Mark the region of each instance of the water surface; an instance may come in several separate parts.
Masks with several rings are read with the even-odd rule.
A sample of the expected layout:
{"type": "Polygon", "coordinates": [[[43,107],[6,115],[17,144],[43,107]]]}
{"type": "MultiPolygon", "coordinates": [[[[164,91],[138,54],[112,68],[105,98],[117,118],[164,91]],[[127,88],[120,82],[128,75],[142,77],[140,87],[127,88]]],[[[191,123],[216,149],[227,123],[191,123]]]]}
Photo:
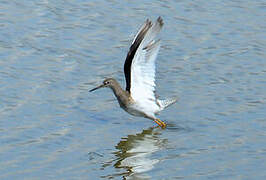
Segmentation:
{"type": "Polygon", "coordinates": [[[266,1],[174,1],[170,2],[158,1],[73,1],[20,1],[0,1],[0,179],[216,179],[266,179],[266,173],[266,60],[265,48],[266,44],[265,32],[266,26],[266,1]],[[106,77],[115,77],[124,87],[123,63],[133,37],[146,18],[154,20],[159,16],[163,17],[165,25],[160,35],[162,45],[157,60],[157,92],[162,97],[179,96],[179,102],[165,110],[159,117],[169,125],[165,130],[156,127],[151,120],[130,116],[120,108],[110,90],[102,89],[88,94],[88,90],[99,84],[106,77]]]}

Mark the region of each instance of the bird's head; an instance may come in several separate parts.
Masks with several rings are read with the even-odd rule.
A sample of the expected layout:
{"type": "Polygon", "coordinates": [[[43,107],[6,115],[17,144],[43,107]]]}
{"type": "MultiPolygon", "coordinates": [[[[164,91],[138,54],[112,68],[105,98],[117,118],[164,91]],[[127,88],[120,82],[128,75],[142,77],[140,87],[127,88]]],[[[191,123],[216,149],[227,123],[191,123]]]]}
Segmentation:
{"type": "Polygon", "coordinates": [[[90,90],[89,92],[91,92],[100,88],[107,87],[111,87],[115,85],[116,81],[116,80],[112,78],[108,78],[104,80],[102,84],[90,90]]]}

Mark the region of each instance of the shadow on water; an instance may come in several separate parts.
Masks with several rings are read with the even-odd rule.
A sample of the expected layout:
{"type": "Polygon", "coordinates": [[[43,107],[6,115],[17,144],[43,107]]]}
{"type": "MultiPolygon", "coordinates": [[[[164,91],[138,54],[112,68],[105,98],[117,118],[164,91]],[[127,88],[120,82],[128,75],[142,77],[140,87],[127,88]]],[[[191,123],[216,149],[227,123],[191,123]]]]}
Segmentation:
{"type": "Polygon", "coordinates": [[[121,138],[121,139],[115,147],[118,151],[114,152],[116,159],[111,162],[106,163],[102,166],[109,166],[111,163],[120,173],[104,176],[101,178],[110,178],[114,177],[121,176],[125,179],[145,179],[150,178],[145,172],[152,170],[156,164],[160,161],[160,160],[152,155],[157,152],[163,149],[167,144],[167,139],[160,138],[161,133],[161,129],[152,127],[148,129],[144,130],[140,133],[133,135],[129,135],[125,138],[121,138]],[[123,172],[121,172],[121,168],[123,172]]]}

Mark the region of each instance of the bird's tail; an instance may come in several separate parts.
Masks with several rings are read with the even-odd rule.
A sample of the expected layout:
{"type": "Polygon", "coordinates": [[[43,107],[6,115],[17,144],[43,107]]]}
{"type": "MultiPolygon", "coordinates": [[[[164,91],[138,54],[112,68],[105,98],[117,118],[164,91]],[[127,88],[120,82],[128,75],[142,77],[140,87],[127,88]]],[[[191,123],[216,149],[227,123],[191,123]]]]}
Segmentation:
{"type": "Polygon", "coordinates": [[[161,109],[162,110],[171,105],[177,102],[178,98],[177,97],[173,97],[173,98],[166,99],[164,100],[160,100],[158,99],[157,101],[161,109]]]}

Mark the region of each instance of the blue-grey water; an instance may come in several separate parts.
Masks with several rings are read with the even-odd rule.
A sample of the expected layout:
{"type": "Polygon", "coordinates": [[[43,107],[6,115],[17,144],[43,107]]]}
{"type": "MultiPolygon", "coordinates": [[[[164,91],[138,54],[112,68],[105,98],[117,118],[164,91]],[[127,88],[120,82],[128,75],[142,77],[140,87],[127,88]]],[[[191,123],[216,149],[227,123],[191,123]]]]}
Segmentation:
{"type": "Polygon", "coordinates": [[[202,0],[188,1],[153,1],[143,0],[129,1],[107,0],[64,1],[38,0],[0,0],[0,179],[147,179],[232,179],[237,180],[266,179],[266,4],[265,0],[206,1],[202,0]],[[115,77],[124,87],[123,63],[134,34],[147,18],[154,20],[159,16],[163,17],[165,25],[160,35],[162,44],[157,60],[157,92],[162,98],[166,97],[179,96],[179,102],[163,111],[159,117],[169,125],[166,129],[156,128],[154,123],[147,119],[132,116],[121,110],[110,89],[102,89],[89,94],[88,90],[100,84],[105,77],[115,77]]]}

